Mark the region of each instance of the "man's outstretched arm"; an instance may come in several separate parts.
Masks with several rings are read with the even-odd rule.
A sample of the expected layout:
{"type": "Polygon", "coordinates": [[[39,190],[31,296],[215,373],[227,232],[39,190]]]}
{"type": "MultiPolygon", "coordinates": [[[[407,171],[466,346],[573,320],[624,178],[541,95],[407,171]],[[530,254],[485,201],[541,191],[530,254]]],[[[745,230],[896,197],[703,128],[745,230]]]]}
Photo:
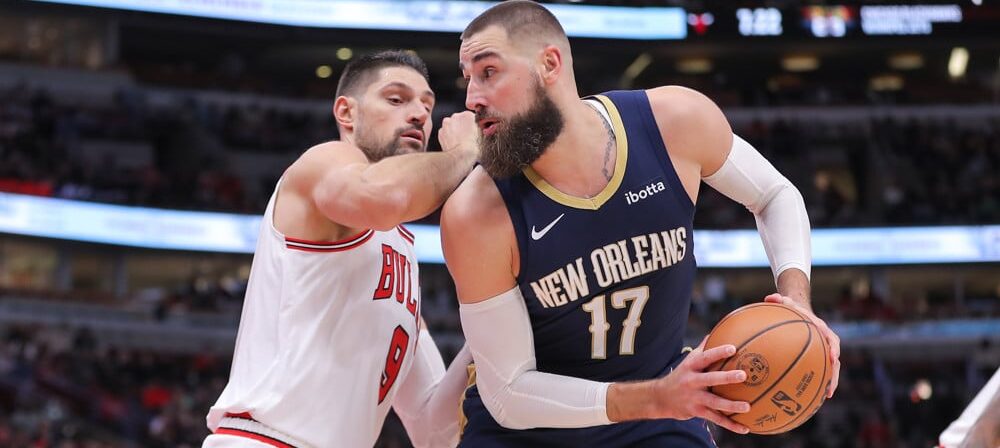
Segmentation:
{"type": "Polygon", "coordinates": [[[797,188],[754,148],[739,136],[734,135],[724,115],[711,100],[694,90],[673,86],[650,89],[647,93],[662,136],[680,176],[692,198],[696,197],[699,179],[724,195],[743,205],[754,214],[758,230],[771,266],[778,292],[765,297],[766,301],[798,307],[814,322],[831,347],[830,356],[833,373],[827,396],[831,398],[839,382],[840,360],[840,339],[824,321],[814,314],[810,302],[810,287],[811,255],[810,226],[804,202],[797,188]]]}
{"type": "Polygon", "coordinates": [[[330,142],[311,149],[288,170],[283,179],[285,186],[304,198],[309,198],[316,210],[331,221],[350,228],[388,230],[399,224],[422,218],[437,209],[470,171],[478,157],[477,129],[472,112],[464,112],[445,119],[438,134],[444,151],[431,153],[415,153],[388,157],[371,164],[361,150],[347,142],[330,142]]]}

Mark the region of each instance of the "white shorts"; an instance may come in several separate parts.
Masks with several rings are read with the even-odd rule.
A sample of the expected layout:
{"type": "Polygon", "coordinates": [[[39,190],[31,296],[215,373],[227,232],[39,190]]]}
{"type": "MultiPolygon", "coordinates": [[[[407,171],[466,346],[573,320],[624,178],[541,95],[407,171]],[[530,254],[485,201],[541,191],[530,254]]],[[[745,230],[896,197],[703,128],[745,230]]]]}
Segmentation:
{"type": "Polygon", "coordinates": [[[249,438],[224,434],[212,434],[207,437],[203,443],[202,448],[272,448],[274,446],[249,438]]]}
{"type": "Polygon", "coordinates": [[[255,420],[248,413],[236,414],[227,414],[220,422],[214,434],[210,435],[203,443],[203,448],[307,448],[307,445],[293,438],[255,420]]]}

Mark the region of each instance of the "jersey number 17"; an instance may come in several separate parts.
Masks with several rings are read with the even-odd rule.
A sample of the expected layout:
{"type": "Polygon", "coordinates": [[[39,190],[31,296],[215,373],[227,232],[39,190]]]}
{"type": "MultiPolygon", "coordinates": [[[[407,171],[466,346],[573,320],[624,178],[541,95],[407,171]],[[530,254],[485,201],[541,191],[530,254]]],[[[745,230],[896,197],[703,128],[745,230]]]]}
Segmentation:
{"type": "MultiPolygon", "coordinates": [[[[622,322],[623,328],[619,348],[619,355],[634,355],[634,343],[637,330],[641,323],[641,316],[645,305],[649,297],[649,286],[642,286],[616,291],[610,294],[611,306],[616,309],[624,309],[631,303],[626,319],[622,322]]],[[[606,296],[602,294],[582,305],[583,310],[591,315],[591,324],[589,328],[592,338],[592,359],[607,359],[607,333],[611,326],[607,321],[606,296]]]]}

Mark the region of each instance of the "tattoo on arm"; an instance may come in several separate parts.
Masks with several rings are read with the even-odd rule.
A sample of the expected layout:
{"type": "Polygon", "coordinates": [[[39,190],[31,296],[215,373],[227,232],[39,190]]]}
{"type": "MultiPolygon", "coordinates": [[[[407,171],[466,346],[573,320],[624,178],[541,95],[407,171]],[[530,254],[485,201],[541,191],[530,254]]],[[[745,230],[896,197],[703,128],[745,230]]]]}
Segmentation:
{"type": "Polygon", "coordinates": [[[616,137],[610,125],[598,111],[602,123],[604,126],[608,136],[608,139],[605,150],[602,168],[602,172],[606,180],[610,181],[612,178],[612,173],[613,169],[611,165],[614,159],[610,156],[615,152],[616,144],[616,137]]]}

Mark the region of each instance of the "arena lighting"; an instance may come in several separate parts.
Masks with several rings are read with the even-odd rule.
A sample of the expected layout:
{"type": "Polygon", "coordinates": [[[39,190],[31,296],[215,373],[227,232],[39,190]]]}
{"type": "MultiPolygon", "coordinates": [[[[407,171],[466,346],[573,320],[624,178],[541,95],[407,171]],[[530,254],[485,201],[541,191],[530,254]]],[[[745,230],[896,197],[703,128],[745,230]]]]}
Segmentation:
{"type": "Polygon", "coordinates": [[[652,62],[652,57],[647,53],[642,53],[626,68],[622,76],[622,85],[627,88],[631,87],[633,82],[652,62]]]}
{"type": "Polygon", "coordinates": [[[903,52],[894,54],[889,57],[888,64],[891,68],[898,70],[913,70],[918,69],[924,66],[924,59],[921,53],[915,52],[903,52]]]}
{"type": "Polygon", "coordinates": [[[911,401],[914,403],[929,400],[932,396],[933,391],[931,383],[927,379],[921,378],[915,382],[911,390],[910,395],[911,401]]]}
{"type": "Polygon", "coordinates": [[[676,65],[677,72],[678,71],[685,74],[702,74],[710,72],[713,67],[711,60],[704,58],[685,58],[678,61],[676,65]]]}
{"type": "Polygon", "coordinates": [[[874,91],[898,91],[903,89],[905,83],[903,78],[901,76],[893,74],[886,74],[880,75],[871,78],[869,84],[870,89],[874,91]]]}
{"type": "Polygon", "coordinates": [[[802,55],[795,56],[788,56],[782,59],[781,64],[786,71],[795,72],[803,72],[816,70],[819,66],[819,60],[816,56],[802,55]]]}
{"type": "Polygon", "coordinates": [[[955,47],[952,51],[949,59],[948,68],[949,75],[953,78],[960,78],[965,75],[969,58],[969,53],[967,49],[963,47],[955,47]]]}
{"type": "Polygon", "coordinates": [[[626,68],[624,75],[629,78],[634,79],[640,75],[652,62],[652,57],[647,53],[642,53],[626,68]]]}
{"type": "MultiPolygon", "coordinates": [[[[182,211],[106,204],[6,193],[0,193],[0,233],[142,248],[205,252],[250,254],[254,251],[261,218],[255,215],[182,211]]],[[[929,227],[818,229],[812,231],[813,265],[818,266],[845,266],[1000,262],[1000,225],[985,226],[951,226],[929,227]]],[[[767,268],[768,260],[756,230],[695,230],[695,257],[699,266],[706,268],[767,268]]],[[[418,261],[426,263],[443,263],[439,227],[430,225],[406,225],[416,236],[415,248],[418,261]]]]}
{"type": "Polygon", "coordinates": [[[351,59],[353,56],[353,52],[351,48],[344,47],[337,49],[336,55],[339,60],[344,61],[351,59]]]}
{"type": "Polygon", "coordinates": [[[328,65],[321,65],[317,67],[315,72],[317,77],[323,79],[329,78],[332,74],[332,68],[328,65]]]}

